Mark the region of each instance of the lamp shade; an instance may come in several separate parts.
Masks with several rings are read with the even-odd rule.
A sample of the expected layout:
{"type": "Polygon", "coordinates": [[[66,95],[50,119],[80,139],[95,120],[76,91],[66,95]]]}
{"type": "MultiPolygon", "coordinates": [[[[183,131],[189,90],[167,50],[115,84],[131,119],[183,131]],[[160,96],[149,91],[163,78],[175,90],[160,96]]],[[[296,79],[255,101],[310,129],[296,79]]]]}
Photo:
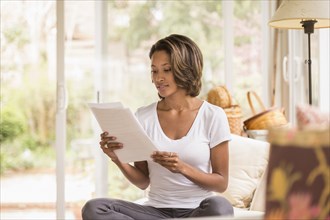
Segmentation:
{"type": "Polygon", "coordinates": [[[303,28],[300,22],[306,20],[313,20],[317,21],[314,26],[314,28],[330,28],[330,5],[329,0],[284,0],[275,13],[271,19],[269,25],[276,28],[291,29],[303,29],[303,28]]]}

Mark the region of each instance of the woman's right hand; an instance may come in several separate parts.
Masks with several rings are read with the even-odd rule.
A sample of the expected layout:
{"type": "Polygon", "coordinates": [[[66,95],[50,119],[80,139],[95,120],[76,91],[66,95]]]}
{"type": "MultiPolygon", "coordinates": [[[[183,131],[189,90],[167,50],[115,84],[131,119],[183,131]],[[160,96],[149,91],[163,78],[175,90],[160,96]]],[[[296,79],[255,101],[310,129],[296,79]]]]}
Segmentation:
{"type": "Polygon", "coordinates": [[[119,158],[117,156],[114,151],[123,147],[123,144],[119,142],[116,141],[116,137],[114,136],[109,135],[109,133],[108,132],[104,132],[100,135],[101,137],[100,146],[104,153],[108,155],[113,162],[119,162],[119,158]]]}

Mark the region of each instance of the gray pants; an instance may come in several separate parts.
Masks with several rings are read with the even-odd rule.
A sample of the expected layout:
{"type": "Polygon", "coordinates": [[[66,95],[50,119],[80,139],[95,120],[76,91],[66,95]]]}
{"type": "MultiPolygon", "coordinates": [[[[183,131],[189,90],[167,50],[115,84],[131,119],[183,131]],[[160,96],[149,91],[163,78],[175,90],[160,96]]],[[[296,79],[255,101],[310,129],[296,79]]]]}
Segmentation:
{"type": "Polygon", "coordinates": [[[115,199],[103,198],[93,199],[87,202],[84,206],[82,210],[82,216],[83,220],[150,220],[176,218],[201,217],[206,216],[216,216],[233,215],[233,208],[229,202],[225,198],[218,196],[213,196],[203,200],[197,208],[193,209],[171,208],[157,208],[149,206],[142,205],[131,202],[115,199]]]}

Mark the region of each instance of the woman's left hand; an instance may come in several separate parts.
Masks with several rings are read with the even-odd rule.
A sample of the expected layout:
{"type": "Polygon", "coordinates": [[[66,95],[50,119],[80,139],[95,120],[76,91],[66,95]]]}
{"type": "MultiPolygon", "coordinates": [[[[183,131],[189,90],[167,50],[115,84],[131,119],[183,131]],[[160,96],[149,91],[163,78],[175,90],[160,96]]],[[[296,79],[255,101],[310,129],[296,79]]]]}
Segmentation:
{"type": "Polygon", "coordinates": [[[157,151],[155,151],[151,156],[153,160],[153,161],[157,163],[174,173],[180,173],[183,166],[181,161],[178,156],[177,153],[173,152],[157,151]]]}

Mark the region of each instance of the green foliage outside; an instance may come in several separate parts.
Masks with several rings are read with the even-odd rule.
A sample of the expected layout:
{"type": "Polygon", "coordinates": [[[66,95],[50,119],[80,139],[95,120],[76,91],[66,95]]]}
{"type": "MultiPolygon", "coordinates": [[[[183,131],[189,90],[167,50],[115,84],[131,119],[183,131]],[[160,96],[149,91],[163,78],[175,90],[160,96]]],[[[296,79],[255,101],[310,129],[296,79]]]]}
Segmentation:
{"type": "Polygon", "coordinates": [[[221,53],[222,44],[221,46],[223,32],[222,31],[222,11],[221,1],[147,1],[142,4],[123,4],[118,1],[110,1],[108,10],[112,12],[108,16],[116,16],[125,12],[130,15],[130,22],[128,27],[119,27],[112,33],[110,33],[110,38],[115,39],[123,39],[128,48],[128,51],[133,51],[144,46],[148,50],[153,42],[172,33],[184,34],[194,39],[203,51],[205,60],[210,60],[212,67],[216,67],[219,63],[219,58],[216,56],[221,53]]]}
{"type": "MultiPolygon", "coordinates": [[[[14,103],[8,103],[2,106],[1,113],[0,127],[1,127],[0,133],[1,149],[0,153],[1,163],[0,172],[2,174],[9,171],[21,171],[35,167],[40,165],[44,166],[49,159],[46,155],[51,155],[49,151],[49,143],[41,138],[41,136],[37,136],[35,132],[31,132],[31,129],[39,129],[31,123],[39,124],[40,120],[33,120],[33,118],[28,118],[28,115],[21,111],[14,103]],[[44,155],[41,158],[40,155],[44,155]]],[[[20,94],[16,94],[17,97],[20,94]]]]}
{"type": "Polygon", "coordinates": [[[0,138],[1,143],[12,141],[18,136],[22,133],[23,133],[25,129],[25,125],[23,122],[22,117],[19,112],[15,111],[15,108],[12,108],[8,107],[3,109],[2,108],[1,115],[0,125],[1,129],[0,138]]]}

